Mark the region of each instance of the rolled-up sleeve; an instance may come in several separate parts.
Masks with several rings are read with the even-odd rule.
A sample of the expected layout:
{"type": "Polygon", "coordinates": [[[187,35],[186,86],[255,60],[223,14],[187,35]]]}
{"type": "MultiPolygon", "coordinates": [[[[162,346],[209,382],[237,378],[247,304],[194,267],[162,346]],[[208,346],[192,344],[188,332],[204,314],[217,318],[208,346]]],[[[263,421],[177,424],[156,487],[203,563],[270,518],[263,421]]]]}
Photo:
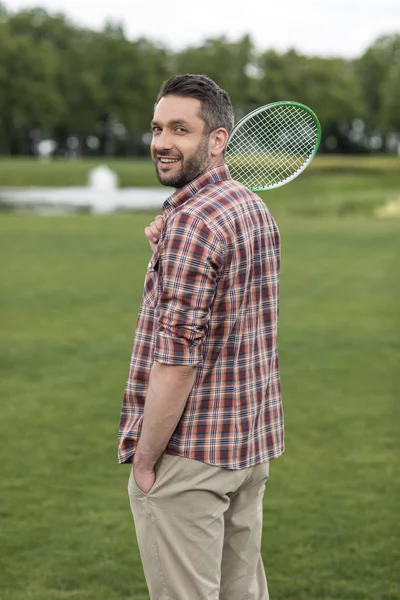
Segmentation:
{"type": "Polygon", "coordinates": [[[217,284],[224,262],[224,244],[200,218],[182,211],[170,220],[161,250],[162,268],[157,310],[158,325],[155,345],[154,360],[161,363],[174,365],[199,366],[203,363],[202,343],[206,335],[217,284]]]}

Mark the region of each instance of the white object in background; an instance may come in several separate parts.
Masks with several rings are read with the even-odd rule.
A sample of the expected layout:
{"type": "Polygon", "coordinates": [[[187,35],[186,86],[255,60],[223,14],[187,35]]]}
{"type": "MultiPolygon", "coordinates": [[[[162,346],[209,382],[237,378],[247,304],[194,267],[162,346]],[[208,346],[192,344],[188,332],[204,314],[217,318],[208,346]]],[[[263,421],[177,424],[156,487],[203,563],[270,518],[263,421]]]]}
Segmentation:
{"type": "Polygon", "coordinates": [[[96,199],[93,206],[93,212],[99,214],[106,214],[115,211],[115,193],[119,185],[118,175],[107,166],[99,166],[92,169],[89,174],[89,188],[94,192],[96,192],[96,199]]]}
{"type": "Polygon", "coordinates": [[[92,169],[89,173],[89,181],[88,183],[90,188],[100,191],[108,191],[117,189],[119,186],[118,175],[107,166],[99,166],[92,169]]]}
{"type": "Polygon", "coordinates": [[[45,139],[40,141],[37,145],[37,155],[38,153],[40,159],[44,159],[45,160],[49,158],[53,153],[57,147],[57,143],[53,140],[51,139],[45,139]]]}

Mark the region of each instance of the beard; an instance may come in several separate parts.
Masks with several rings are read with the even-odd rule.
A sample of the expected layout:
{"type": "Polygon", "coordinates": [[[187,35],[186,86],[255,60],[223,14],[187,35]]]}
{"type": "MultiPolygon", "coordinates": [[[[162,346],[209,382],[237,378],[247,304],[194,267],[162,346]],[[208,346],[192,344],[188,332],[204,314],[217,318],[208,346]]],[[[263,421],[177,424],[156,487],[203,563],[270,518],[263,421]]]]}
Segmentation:
{"type": "Polygon", "coordinates": [[[170,175],[161,173],[159,169],[158,157],[167,156],[171,157],[171,152],[158,151],[153,159],[156,169],[156,175],[158,180],[161,185],[177,188],[181,188],[189,183],[207,169],[209,161],[208,152],[208,145],[209,135],[204,135],[197,148],[192,155],[185,159],[183,157],[181,153],[174,155],[174,157],[180,159],[182,165],[180,169],[177,173],[170,175]]]}

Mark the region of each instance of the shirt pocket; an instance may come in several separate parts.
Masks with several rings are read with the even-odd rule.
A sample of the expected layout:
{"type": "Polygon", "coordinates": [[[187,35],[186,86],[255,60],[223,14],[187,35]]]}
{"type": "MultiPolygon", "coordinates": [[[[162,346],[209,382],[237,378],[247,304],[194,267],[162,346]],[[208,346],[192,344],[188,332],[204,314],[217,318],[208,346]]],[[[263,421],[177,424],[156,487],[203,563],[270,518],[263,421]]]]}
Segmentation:
{"type": "Polygon", "coordinates": [[[148,265],[147,271],[145,279],[143,298],[143,302],[145,306],[152,307],[156,306],[157,300],[157,296],[159,260],[159,253],[155,252],[152,257],[148,265]]]}

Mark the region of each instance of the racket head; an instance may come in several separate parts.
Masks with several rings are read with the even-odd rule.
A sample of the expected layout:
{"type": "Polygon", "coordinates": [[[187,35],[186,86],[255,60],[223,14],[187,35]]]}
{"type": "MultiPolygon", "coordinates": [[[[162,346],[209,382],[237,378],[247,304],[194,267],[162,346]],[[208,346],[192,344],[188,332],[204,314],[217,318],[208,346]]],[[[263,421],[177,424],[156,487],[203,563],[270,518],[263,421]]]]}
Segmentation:
{"type": "Polygon", "coordinates": [[[225,157],[232,178],[238,181],[253,191],[263,191],[273,189],[285,185],[301,174],[310,163],[318,151],[321,139],[321,126],[317,116],[310,108],[303,104],[292,101],[281,101],[265,105],[251,112],[245,116],[236,124],[231,133],[228,142],[225,157]]]}

